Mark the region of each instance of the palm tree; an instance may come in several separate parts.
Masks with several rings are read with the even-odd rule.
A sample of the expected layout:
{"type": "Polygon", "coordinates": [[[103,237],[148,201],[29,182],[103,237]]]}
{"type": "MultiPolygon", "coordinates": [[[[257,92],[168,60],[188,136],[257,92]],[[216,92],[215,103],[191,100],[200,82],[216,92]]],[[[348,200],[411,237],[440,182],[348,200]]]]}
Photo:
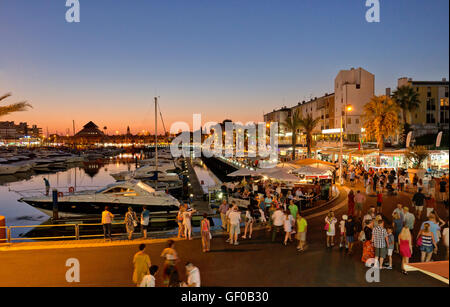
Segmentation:
{"type": "Polygon", "coordinates": [[[366,133],[369,138],[376,138],[379,150],[384,151],[384,139],[390,136],[395,136],[400,126],[399,118],[398,114],[400,110],[399,106],[390,98],[384,95],[382,96],[374,96],[369,103],[364,106],[364,113],[363,117],[366,133]]]}
{"type": "Polygon", "coordinates": [[[407,85],[404,85],[397,88],[397,90],[393,92],[392,97],[393,101],[401,108],[404,124],[411,124],[411,120],[408,120],[412,112],[419,108],[420,104],[419,95],[412,87],[407,85]]]}
{"type": "Polygon", "coordinates": [[[409,131],[411,131],[411,112],[418,109],[420,105],[419,95],[410,85],[404,85],[397,88],[397,90],[393,92],[392,98],[397,105],[401,108],[403,120],[403,128],[401,132],[401,136],[400,140],[403,145],[406,145],[406,141],[409,131]]]}
{"type": "Polygon", "coordinates": [[[320,118],[313,119],[312,115],[308,114],[305,118],[300,120],[300,125],[303,129],[305,132],[306,136],[307,152],[307,156],[309,157],[311,156],[312,138],[312,133],[320,121],[320,118]]]}
{"type": "Polygon", "coordinates": [[[294,113],[285,120],[283,124],[288,128],[288,130],[292,131],[292,143],[293,149],[292,156],[292,160],[295,160],[295,151],[297,136],[297,131],[300,127],[300,125],[301,121],[299,113],[297,108],[294,113]]]}
{"type": "MultiPolygon", "coordinates": [[[[0,106],[0,117],[5,116],[11,113],[15,112],[26,111],[29,107],[33,107],[30,104],[25,101],[23,102],[19,102],[4,106],[0,106]]],[[[0,102],[5,99],[11,96],[11,93],[8,93],[0,97],[0,102]]]]}

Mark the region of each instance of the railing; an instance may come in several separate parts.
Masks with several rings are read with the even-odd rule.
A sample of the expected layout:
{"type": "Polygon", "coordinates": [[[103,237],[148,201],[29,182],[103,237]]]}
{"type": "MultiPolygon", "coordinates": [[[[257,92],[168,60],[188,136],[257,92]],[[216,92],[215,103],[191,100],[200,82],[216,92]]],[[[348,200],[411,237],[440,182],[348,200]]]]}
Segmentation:
{"type": "MultiPolygon", "coordinates": [[[[68,239],[79,240],[83,238],[94,238],[103,237],[105,234],[80,235],[80,231],[82,227],[99,227],[103,225],[102,223],[73,223],[69,224],[63,224],[41,225],[35,225],[13,226],[0,226],[0,232],[2,229],[6,231],[6,239],[0,239],[0,243],[13,243],[14,241],[43,240],[49,240],[68,239]],[[34,228],[52,228],[54,227],[73,227],[73,235],[61,236],[30,237],[12,238],[11,234],[13,229],[34,228]]],[[[173,221],[177,220],[174,218],[166,218],[165,220],[166,222],[173,221]]],[[[124,222],[115,222],[117,223],[112,223],[112,225],[124,225],[124,222]]],[[[112,236],[122,236],[126,233],[115,233],[117,234],[112,234],[112,236]]],[[[152,219],[149,220],[149,226],[151,225],[152,219]]],[[[156,217],[153,219],[162,219],[160,218],[156,217]]]]}

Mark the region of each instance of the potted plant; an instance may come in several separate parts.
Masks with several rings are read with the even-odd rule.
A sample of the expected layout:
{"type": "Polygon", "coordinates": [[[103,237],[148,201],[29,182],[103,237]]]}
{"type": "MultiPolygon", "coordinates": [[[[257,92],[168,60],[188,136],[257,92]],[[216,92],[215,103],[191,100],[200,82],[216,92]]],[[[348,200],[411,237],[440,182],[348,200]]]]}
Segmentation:
{"type": "Polygon", "coordinates": [[[417,175],[419,179],[423,179],[424,176],[426,172],[426,170],[422,167],[424,162],[429,156],[428,150],[423,146],[415,146],[405,155],[406,159],[412,164],[411,168],[408,168],[408,174],[410,178],[410,182],[412,182],[415,174],[417,174],[417,175]]]}

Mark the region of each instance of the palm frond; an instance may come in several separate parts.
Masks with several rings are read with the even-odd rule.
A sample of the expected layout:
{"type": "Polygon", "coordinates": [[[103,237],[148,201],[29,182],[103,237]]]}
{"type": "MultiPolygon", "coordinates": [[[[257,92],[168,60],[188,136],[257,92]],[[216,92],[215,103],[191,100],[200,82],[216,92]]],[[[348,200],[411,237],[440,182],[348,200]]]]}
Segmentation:
{"type": "Polygon", "coordinates": [[[29,103],[25,102],[18,102],[20,103],[16,103],[5,106],[0,106],[0,117],[3,116],[7,115],[14,112],[18,112],[25,111],[29,108],[33,108],[32,107],[29,103]]]}

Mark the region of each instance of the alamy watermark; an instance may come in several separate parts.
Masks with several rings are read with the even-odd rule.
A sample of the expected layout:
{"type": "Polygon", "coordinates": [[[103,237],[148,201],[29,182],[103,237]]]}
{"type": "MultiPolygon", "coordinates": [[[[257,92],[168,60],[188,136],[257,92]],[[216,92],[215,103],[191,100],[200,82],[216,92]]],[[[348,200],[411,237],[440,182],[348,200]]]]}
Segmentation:
{"type": "Polygon", "coordinates": [[[201,114],[193,114],[193,120],[192,139],[189,124],[185,122],[176,122],[171,125],[170,134],[178,134],[173,140],[170,145],[171,153],[174,157],[191,157],[191,149],[196,157],[204,156],[205,157],[221,156],[230,157],[255,157],[268,158],[272,160],[278,159],[278,122],[273,122],[269,124],[264,122],[257,123],[249,122],[245,124],[238,122],[226,122],[222,124],[215,122],[208,122],[202,125],[201,114]]]}
{"type": "Polygon", "coordinates": [[[79,283],[80,281],[80,263],[78,259],[76,258],[70,258],[66,260],[65,266],[70,268],[66,271],[65,277],[67,282],[70,283],[79,283]]]}
{"type": "Polygon", "coordinates": [[[80,21],[80,4],[79,0],[66,0],[66,2],[65,6],[69,8],[66,12],[65,17],[66,21],[69,23],[74,23],[72,22],[79,23],[80,21]]]}
{"type": "Polygon", "coordinates": [[[366,0],[365,6],[370,8],[366,11],[365,19],[366,18],[367,23],[372,23],[374,22],[379,23],[380,21],[380,4],[379,0],[366,0]]]}

